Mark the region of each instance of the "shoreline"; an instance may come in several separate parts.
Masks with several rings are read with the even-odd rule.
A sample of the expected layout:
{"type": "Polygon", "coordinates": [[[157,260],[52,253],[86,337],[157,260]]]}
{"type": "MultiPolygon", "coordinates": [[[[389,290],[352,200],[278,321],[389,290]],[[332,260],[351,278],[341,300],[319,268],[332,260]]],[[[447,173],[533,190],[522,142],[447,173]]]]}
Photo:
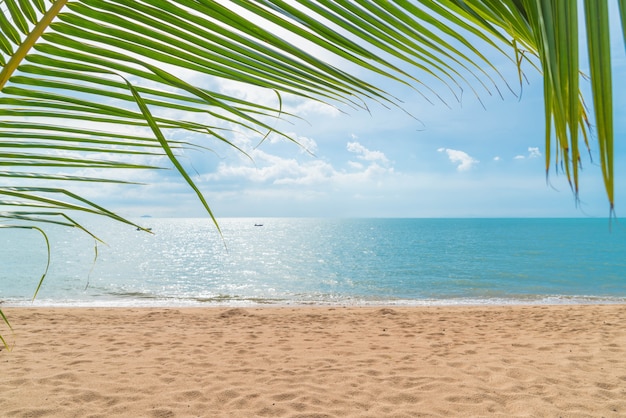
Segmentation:
{"type": "Polygon", "coordinates": [[[626,304],[458,306],[386,306],[122,307],[16,307],[0,305],[13,327],[13,334],[1,328],[13,351],[0,351],[4,379],[0,383],[0,410],[7,416],[83,416],[192,417],[271,416],[370,417],[391,416],[623,416],[626,412],[626,304]]]}
{"type": "Polygon", "coordinates": [[[98,308],[160,308],[164,309],[173,308],[185,309],[224,308],[242,308],[246,309],[263,308],[318,307],[334,308],[385,307],[410,308],[435,307],[468,307],[493,306],[497,307],[518,306],[527,306],[626,305],[626,296],[590,295],[519,295],[518,297],[450,298],[426,299],[366,299],[320,300],[305,301],[299,300],[283,300],[273,299],[269,300],[249,299],[210,299],[204,300],[165,298],[147,298],[135,299],[131,298],[78,300],[55,301],[43,298],[39,298],[34,301],[27,299],[20,300],[10,299],[0,300],[0,308],[98,308]]]}

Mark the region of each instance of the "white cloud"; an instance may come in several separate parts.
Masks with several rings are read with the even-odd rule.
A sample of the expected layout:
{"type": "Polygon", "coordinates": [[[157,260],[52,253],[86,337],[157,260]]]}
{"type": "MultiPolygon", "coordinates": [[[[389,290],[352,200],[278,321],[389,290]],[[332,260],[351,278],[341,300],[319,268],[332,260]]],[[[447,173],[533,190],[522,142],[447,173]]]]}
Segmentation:
{"type": "Polygon", "coordinates": [[[348,166],[356,170],[362,170],[364,165],[358,162],[352,161],[348,161],[348,166]]]}
{"type": "Polygon", "coordinates": [[[497,156],[496,156],[492,159],[495,161],[500,161],[501,159],[501,157],[497,156]]]}
{"type": "MultiPolygon", "coordinates": [[[[268,151],[257,148],[250,152],[253,162],[245,159],[231,159],[220,162],[215,171],[203,176],[203,181],[207,181],[212,183],[221,181],[234,182],[246,181],[257,184],[261,183],[279,185],[302,185],[313,186],[318,185],[331,186],[367,184],[378,184],[382,179],[395,174],[394,170],[385,154],[380,151],[373,151],[356,142],[349,142],[346,147],[349,152],[356,154],[358,161],[346,161],[339,165],[307,155],[287,156],[278,155],[268,151]]],[[[309,138],[301,137],[297,140],[309,148],[317,149],[317,143],[309,138]]]]}
{"type": "Polygon", "coordinates": [[[389,162],[385,154],[379,151],[372,151],[368,149],[361,144],[355,141],[356,142],[349,142],[346,147],[348,151],[357,154],[359,159],[372,162],[379,161],[385,164],[389,162]]]}
{"type": "Polygon", "coordinates": [[[479,159],[478,161],[463,151],[445,148],[439,148],[437,152],[445,152],[452,163],[457,164],[457,170],[461,172],[469,170],[479,163],[479,159]]]}
{"type": "Polygon", "coordinates": [[[538,147],[530,147],[528,148],[529,154],[528,158],[537,158],[542,156],[542,155],[538,147]]]}
{"type": "Polygon", "coordinates": [[[312,138],[305,137],[301,136],[303,137],[297,137],[296,139],[299,144],[304,148],[303,151],[307,151],[313,153],[317,152],[318,146],[315,140],[311,139],[312,138]]]}
{"type": "Polygon", "coordinates": [[[335,118],[343,114],[337,107],[318,101],[309,99],[305,99],[286,93],[281,93],[280,96],[272,89],[249,85],[238,81],[219,79],[214,80],[218,85],[219,92],[228,95],[269,107],[274,109],[278,109],[282,106],[281,111],[302,117],[306,120],[310,118],[320,116],[326,118],[330,117],[335,118]]]}
{"type": "Polygon", "coordinates": [[[306,119],[311,116],[319,116],[335,118],[341,115],[341,111],[335,107],[318,101],[310,100],[303,100],[298,98],[293,105],[288,99],[285,104],[286,109],[285,110],[294,114],[305,118],[306,119]]]}
{"type": "Polygon", "coordinates": [[[278,108],[279,104],[279,98],[275,92],[269,89],[251,85],[236,81],[223,79],[216,79],[220,93],[221,93],[235,97],[254,103],[274,108],[278,108]]]}
{"type": "Polygon", "coordinates": [[[523,155],[517,155],[513,158],[516,160],[522,160],[527,158],[529,159],[538,158],[542,156],[542,154],[539,149],[538,147],[528,147],[528,154],[527,156],[523,155]]]}
{"type": "Polygon", "coordinates": [[[299,136],[295,133],[291,132],[286,132],[285,135],[290,138],[294,140],[298,145],[293,144],[289,139],[284,136],[278,135],[270,135],[267,141],[272,144],[276,145],[277,144],[287,143],[295,148],[299,148],[301,153],[309,153],[314,154],[318,151],[318,146],[317,142],[313,139],[305,136],[299,136]]]}

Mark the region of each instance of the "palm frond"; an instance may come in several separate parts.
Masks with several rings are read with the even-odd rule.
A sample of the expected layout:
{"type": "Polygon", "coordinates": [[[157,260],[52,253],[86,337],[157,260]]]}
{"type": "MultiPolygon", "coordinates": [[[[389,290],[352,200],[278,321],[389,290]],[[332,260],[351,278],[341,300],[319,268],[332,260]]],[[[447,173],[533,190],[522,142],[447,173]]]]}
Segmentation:
{"type": "MultiPolygon", "coordinates": [[[[131,157],[165,155],[203,201],[202,195],[177,159],[176,150],[183,145],[169,138],[167,133],[182,129],[233,146],[226,136],[225,125],[232,124],[262,138],[274,131],[267,118],[290,117],[280,109],[281,94],[290,94],[349,107],[367,107],[367,99],[394,106],[398,102],[382,90],[326,62],[301,47],[278,36],[272,27],[293,32],[295,39],[324,48],[346,62],[417,88],[432,96],[439,95],[416,76],[391,61],[399,62],[438,80],[456,95],[465,87],[474,88],[470,78],[488,94],[498,88],[492,77],[497,71],[488,74],[480,63],[489,64],[482,54],[466,42],[464,52],[452,45],[463,37],[431,17],[435,6],[425,10],[410,2],[327,2],[299,1],[297,7],[282,1],[232,1],[230,5],[208,0],[150,1],[99,0],[57,1],[51,4],[25,0],[4,2],[0,19],[2,59],[0,113],[6,122],[0,125],[0,165],[7,168],[20,166],[40,169],[19,176],[46,181],[54,178],[45,169],[73,168],[154,169],[155,165],[130,163],[131,157]],[[277,108],[255,104],[191,84],[167,69],[181,68],[204,77],[228,79],[279,91],[277,108]],[[172,112],[204,114],[206,123],[169,117],[172,112]],[[118,133],[131,125],[153,134],[144,138],[118,133]],[[89,156],[107,151],[107,162],[89,156]],[[88,124],[91,129],[79,131],[76,127],[88,124]]],[[[463,30],[476,30],[462,20],[455,21],[463,30]]],[[[61,179],[76,181],[85,179],[69,175],[61,179]]],[[[29,192],[34,204],[39,205],[34,191],[29,192]]]]}
{"type": "MultiPolygon", "coordinates": [[[[30,225],[6,225],[0,224],[0,229],[29,229],[37,231],[42,234],[46,244],[47,252],[47,259],[45,269],[40,278],[33,296],[33,300],[36,297],[47,274],[50,266],[50,245],[49,240],[44,230],[38,226],[30,225]]],[[[12,332],[12,327],[7,317],[0,308],[0,316],[2,320],[12,332]]],[[[0,342],[7,350],[11,349],[5,338],[0,333],[0,342]]],[[[8,217],[12,219],[17,219],[20,215],[16,215],[15,213],[11,213],[8,217]]],[[[2,213],[0,213],[0,219],[4,218],[3,217],[2,213]]],[[[70,217],[66,217],[66,219],[71,221],[70,217]]],[[[67,224],[68,227],[71,224],[67,224]]]]}
{"type": "MultiPolygon", "coordinates": [[[[0,207],[8,208],[0,217],[26,223],[51,221],[45,214],[90,213],[135,225],[97,203],[73,193],[74,184],[88,182],[142,183],[132,172],[174,167],[195,192],[209,214],[213,213],[178,156],[182,149],[211,149],[214,142],[237,148],[229,137],[233,129],[261,139],[273,134],[289,137],[273,128],[273,119],[297,117],[282,110],[283,95],[293,95],[347,109],[368,109],[371,102],[400,107],[399,100],[368,80],[372,74],[414,89],[428,100],[443,99],[442,89],[460,99],[467,88],[479,98],[511,88],[488,57],[488,50],[503,53],[518,70],[520,84],[526,68],[541,70],[544,79],[546,174],[552,165],[562,166],[578,196],[580,141],[588,147],[591,132],[582,94],[578,35],[584,15],[595,127],[606,191],[612,211],[614,203],[612,80],[608,13],[605,1],[585,0],[581,10],[573,0],[452,0],[445,2],[426,0],[292,0],[55,0],[0,0],[0,207]],[[254,103],[216,91],[214,80],[232,80],[277,92],[276,106],[254,103]],[[124,180],[78,174],[72,170],[88,168],[124,171],[124,180]],[[323,59],[316,49],[333,56],[334,65],[323,59]],[[188,133],[186,141],[174,141],[174,133],[188,133]]],[[[626,41],[626,0],[618,1],[626,41]]]]}

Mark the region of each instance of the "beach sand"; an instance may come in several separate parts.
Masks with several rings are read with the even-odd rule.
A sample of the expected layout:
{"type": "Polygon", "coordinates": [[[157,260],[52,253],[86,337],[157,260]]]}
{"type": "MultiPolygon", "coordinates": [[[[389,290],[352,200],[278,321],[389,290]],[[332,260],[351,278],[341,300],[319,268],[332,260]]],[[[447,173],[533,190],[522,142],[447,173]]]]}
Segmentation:
{"type": "Polygon", "coordinates": [[[437,307],[136,308],[3,308],[14,328],[14,333],[1,332],[12,343],[12,351],[0,351],[0,417],[415,417],[444,416],[609,417],[626,416],[626,305],[574,306],[437,307]]]}

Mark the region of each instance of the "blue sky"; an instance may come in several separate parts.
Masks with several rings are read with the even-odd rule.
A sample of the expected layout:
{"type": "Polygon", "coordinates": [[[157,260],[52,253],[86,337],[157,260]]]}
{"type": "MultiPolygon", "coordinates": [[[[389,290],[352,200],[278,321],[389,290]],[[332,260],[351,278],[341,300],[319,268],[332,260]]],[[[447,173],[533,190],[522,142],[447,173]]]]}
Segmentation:
{"type": "MultiPolygon", "coordinates": [[[[311,152],[276,136],[271,136],[257,148],[260,138],[234,134],[232,140],[252,155],[253,161],[227,147],[208,143],[216,152],[186,151],[181,159],[191,171],[217,217],[281,217],[285,216],[358,217],[549,217],[608,216],[609,207],[597,162],[597,146],[592,141],[591,158],[584,155],[579,205],[575,200],[564,175],[552,167],[546,184],[542,84],[539,75],[528,68],[529,84],[524,85],[521,100],[499,83],[504,98],[481,94],[485,109],[468,91],[458,103],[439,87],[449,106],[440,103],[430,104],[411,89],[379,79],[372,79],[403,101],[402,108],[388,109],[370,101],[371,112],[341,108],[347,115],[329,106],[284,96],[286,109],[300,115],[305,121],[276,122],[276,128],[291,135],[311,152]]],[[[141,174],[152,185],[127,189],[108,186],[88,192],[126,216],[167,216],[188,217],[205,216],[202,207],[188,187],[174,171],[141,174]]],[[[618,217],[626,204],[626,98],[623,94],[626,65],[622,43],[614,47],[616,135],[616,206],[618,217]]],[[[228,82],[214,82],[215,88],[263,103],[276,104],[276,94],[228,82]]],[[[517,92],[515,67],[502,59],[497,61],[499,69],[517,92]]]]}
{"type": "MultiPolygon", "coordinates": [[[[547,185],[545,175],[543,111],[540,80],[536,78],[525,90],[521,101],[512,96],[485,100],[486,110],[471,98],[449,109],[442,104],[431,105],[410,94],[404,106],[421,120],[415,120],[400,111],[374,107],[371,115],[363,111],[351,111],[349,116],[313,103],[294,103],[308,123],[278,123],[277,128],[287,132],[313,153],[277,137],[271,137],[255,149],[259,138],[239,137],[235,141],[251,154],[253,161],[225,147],[216,147],[216,153],[188,151],[183,159],[189,168],[197,171],[194,177],[218,217],[242,216],[253,217],[280,216],[393,217],[463,217],[608,216],[608,205],[601,180],[600,168],[587,157],[583,159],[580,202],[577,206],[565,176],[552,167],[547,185]]],[[[154,216],[203,216],[202,208],[186,185],[173,172],[150,178],[153,185],[136,189],[121,202],[116,203],[124,214],[131,216],[147,214],[154,216]]],[[[624,118],[617,118],[616,143],[617,213],[625,200],[625,150],[620,140],[626,133],[624,118]]],[[[623,98],[617,97],[616,109],[626,109],[623,98]]]]}

